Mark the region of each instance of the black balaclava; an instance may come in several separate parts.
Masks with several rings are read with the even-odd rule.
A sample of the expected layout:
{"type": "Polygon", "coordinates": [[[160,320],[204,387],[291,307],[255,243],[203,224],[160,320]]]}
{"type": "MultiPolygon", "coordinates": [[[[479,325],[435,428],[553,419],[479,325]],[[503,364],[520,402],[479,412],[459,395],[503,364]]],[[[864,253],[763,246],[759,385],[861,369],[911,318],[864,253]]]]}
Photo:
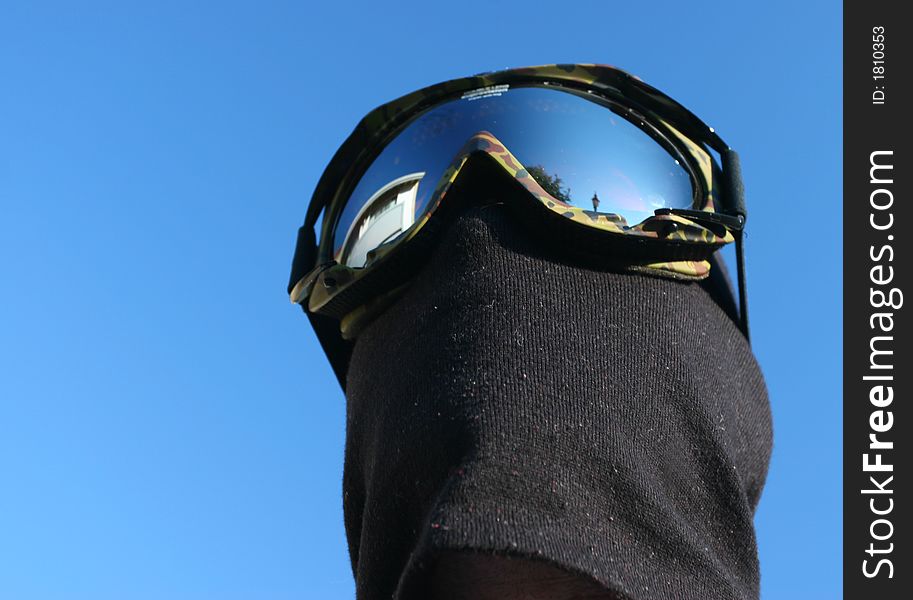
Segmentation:
{"type": "Polygon", "coordinates": [[[503,204],[469,207],[440,234],[440,239],[405,294],[364,329],[356,340],[347,377],[347,432],[343,483],[345,522],[358,599],[421,600],[438,551],[469,550],[542,560],[586,576],[629,599],[719,599],[759,597],[759,568],[752,519],[765,478],[771,450],[771,419],[764,381],[747,342],[734,321],[731,295],[719,282],[686,282],[640,274],[597,270],[554,259],[503,204]]]}

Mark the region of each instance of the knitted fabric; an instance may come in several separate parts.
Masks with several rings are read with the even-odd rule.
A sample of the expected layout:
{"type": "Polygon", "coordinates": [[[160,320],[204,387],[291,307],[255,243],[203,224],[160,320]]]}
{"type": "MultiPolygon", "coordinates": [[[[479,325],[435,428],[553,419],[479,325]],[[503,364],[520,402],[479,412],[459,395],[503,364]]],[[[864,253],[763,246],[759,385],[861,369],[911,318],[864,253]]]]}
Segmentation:
{"type": "Polygon", "coordinates": [[[771,452],[771,421],[765,385],[750,348],[730,316],[731,298],[708,284],[581,268],[555,260],[498,204],[469,209],[449,227],[405,295],[360,334],[352,354],[347,383],[347,434],[343,483],[346,532],[359,600],[423,598],[427,575],[440,549],[466,549],[542,560],[588,577],[627,599],[750,599],[759,597],[759,571],[752,517],[762,489],[771,452]]]}

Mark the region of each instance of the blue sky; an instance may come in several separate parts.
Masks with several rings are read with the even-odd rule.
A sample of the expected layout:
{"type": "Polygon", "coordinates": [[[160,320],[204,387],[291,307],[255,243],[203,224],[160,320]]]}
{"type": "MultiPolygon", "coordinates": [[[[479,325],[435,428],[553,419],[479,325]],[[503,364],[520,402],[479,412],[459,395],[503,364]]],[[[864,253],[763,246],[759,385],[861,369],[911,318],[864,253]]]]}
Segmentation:
{"type": "Polygon", "coordinates": [[[0,489],[0,597],[19,599],[220,599],[351,598],[354,591],[342,524],[341,491],[345,401],[301,312],[289,305],[284,291],[297,227],[323,166],[360,117],[376,105],[426,84],[487,70],[553,62],[602,62],[625,68],[679,100],[719,131],[742,155],[749,210],[749,281],[754,347],[771,391],[776,448],[757,519],[764,598],[834,598],[840,594],[841,497],[841,4],[837,2],[661,2],[652,7],[572,1],[550,11],[538,5],[474,0],[458,3],[171,2],[6,2],[0,13],[0,489]]]}

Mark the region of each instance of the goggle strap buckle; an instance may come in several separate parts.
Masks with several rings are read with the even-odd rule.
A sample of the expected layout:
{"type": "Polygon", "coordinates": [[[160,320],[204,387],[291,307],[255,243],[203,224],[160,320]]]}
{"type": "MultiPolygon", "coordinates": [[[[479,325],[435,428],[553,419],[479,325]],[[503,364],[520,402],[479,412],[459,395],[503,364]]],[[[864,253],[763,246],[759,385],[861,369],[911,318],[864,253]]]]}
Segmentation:
{"type": "Polygon", "coordinates": [[[654,215],[677,215],[696,222],[702,225],[719,226],[723,226],[733,231],[742,231],[744,223],[744,217],[713,212],[687,209],[667,208],[661,208],[654,211],[654,215]]]}

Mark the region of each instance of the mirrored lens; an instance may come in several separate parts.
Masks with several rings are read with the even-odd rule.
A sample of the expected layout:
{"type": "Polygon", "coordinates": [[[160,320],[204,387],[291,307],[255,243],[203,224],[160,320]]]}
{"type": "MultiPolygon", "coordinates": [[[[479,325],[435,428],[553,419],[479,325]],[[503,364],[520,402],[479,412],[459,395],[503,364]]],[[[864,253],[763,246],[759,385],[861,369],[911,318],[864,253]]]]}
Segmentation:
{"type": "Polygon", "coordinates": [[[649,125],[631,122],[611,107],[565,91],[538,87],[522,87],[445,102],[419,116],[388,144],[359,180],[338,220],[334,238],[335,260],[353,267],[364,266],[368,251],[399,236],[422,215],[440,178],[469,138],[484,130],[498,138],[548,193],[566,203],[589,211],[620,214],[631,226],[653,215],[656,208],[692,208],[694,198],[692,179],[681,160],[656,139],[649,125]]]}

